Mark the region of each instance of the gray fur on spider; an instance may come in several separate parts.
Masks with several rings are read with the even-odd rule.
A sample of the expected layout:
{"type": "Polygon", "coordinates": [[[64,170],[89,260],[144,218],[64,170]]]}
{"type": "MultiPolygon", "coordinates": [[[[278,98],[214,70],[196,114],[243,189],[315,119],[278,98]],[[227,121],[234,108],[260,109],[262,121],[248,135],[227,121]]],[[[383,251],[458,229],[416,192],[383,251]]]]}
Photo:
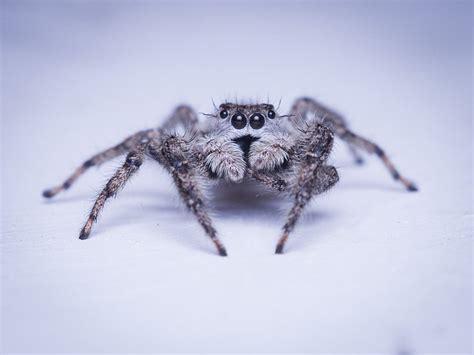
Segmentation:
{"type": "Polygon", "coordinates": [[[123,154],[127,154],[125,161],[108,182],[98,197],[80,234],[79,239],[87,239],[95,222],[107,199],[115,195],[138,169],[146,156],[156,161],[170,173],[184,203],[195,216],[222,256],[228,255],[207,213],[203,191],[198,182],[203,179],[224,179],[238,184],[245,178],[253,179],[273,189],[290,194],[293,202],[275,252],[281,254],[290,233],[294,228],[304,208],[311,198],[331,188],[339,179],[336,169],[326,163],[332,148],[334,135],[345,141],[358,164],[363,162],[358,150],[376,154],[386,166],[395,180],[400,181],[408,191],[417,191],[415,185],[401,175],[378,145],[350,131],[344,119],[338,114],[310,98],[300,98],[294,104],[289,115],[280,115],[272,104],[249,104],[223,103],[211,114],[205,114],[210,118],[201,128],[196,112],[188,106],[179,106],[160,128],[141,131],[129,137],[121,143],[94,156],[82,164],[63,184],[43,192],[43,196],[49,198],[70,187],[88,168],[99,165],[123,154]],[[180,128],[185,133],[176,134],[180,128]]]}

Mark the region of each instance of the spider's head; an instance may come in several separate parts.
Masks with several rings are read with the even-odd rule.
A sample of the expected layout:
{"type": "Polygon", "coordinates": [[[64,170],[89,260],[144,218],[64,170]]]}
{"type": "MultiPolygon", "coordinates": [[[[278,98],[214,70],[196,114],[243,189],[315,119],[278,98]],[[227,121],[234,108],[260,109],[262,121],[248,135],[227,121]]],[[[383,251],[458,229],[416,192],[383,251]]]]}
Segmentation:
{"type": "Polygon", "coordinates": [[[223,124],[231,126],[236,136],[250,135],[254,137],[260,137],[265,130],[273,124],[275,123],[279,116],[272,104],[249,104],[249,105],[229,103],[223,103],[217,108],[216,116],[222,126],[223,124]]]}

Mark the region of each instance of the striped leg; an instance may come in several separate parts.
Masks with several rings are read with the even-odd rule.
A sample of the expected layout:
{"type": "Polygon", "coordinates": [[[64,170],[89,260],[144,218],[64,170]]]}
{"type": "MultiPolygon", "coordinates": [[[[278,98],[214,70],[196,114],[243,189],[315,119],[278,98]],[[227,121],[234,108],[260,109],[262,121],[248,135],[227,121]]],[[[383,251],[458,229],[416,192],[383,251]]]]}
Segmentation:
{"type": "Polygon", "coordinates": [[[193,129],[197,126],[198,122],[198,115],[190,106],[186,105],[181,105],[176,108],[166,121],[163,124],[160,129],[162,131],[172,131],[182,129],[183,133],[193,129]]]}
{"type": "Polygon", "coordinates": [[[298,143],[300,149],[296,151],[297,156],[297,160],[301,161],[301,165],[293,189],[294,200],[293,205],[288,214],[287,220],[283,227],[283,233],[276,247],[275,254],[282,254],[285,244],[288,239],[290,233],[294,228],[302,213],[305,207],[312,197],[327,190],[336,184],[339,179],[336,169],[331,166],[324,165],[331,151],[333,143],[333,134],[329,129],[318,124],[309,128],[309,129],[298,143]]]}
{"type": "Polygon", "coordinates": [[[139,168],[143,162],[145,149],[148,143],[141,143],[127,155],[125,162],[115,173],[113,176],[108,182],[105,187],[99,195],[91,211],[87,220],[80,233],[79,238],[83,240],[88,238],[94,223],[97,219],[107,200],[111,197],[115,196],[117,193],[125,184],[130,178],[139,168]]]}
{"type": "Polygon", "coordinates": [[[418,191],[417,187],[410,181],[401,175],[397,170],[392,162],[388,158],[384,151],[377,145],[364,138],[357,135],[349,130],[345,119],[338,113],[328,108],[311,98],[304,97],[296,100],[290,113],[292,123],[296,125],[298,120],[305,119],[311,114],[321,117],[322,123],[330,129],[341,139],[346,142],[357,164],[361,164],[363,161],[357,151],[358,148],[370,153],[374,153],[379,157],[390,172],[393,178],[400,181],[408,191],[418,191]]]}
{"type": "Polygon", "coordinates": [[[99,166],[104,163],[129,152],[132,149],[144,139],[150,139],[155,138],[159,135],[159,131],[175,130],[181,127],[185,130],[192,129],[198,124],[198,117],[194,110],[190,107],[185,105],[181,105],[176,108],[159,130],[153,129],[144,130],[136,133],[129,137],[119,144],[103,151],[95,155],[86,161],[74,171],[74,173],[65,180],[62,184],[46,190],[43,192],[43,196],[47,198],[53,197],[60,192],[65,190],[72,186],[73,183],[92,166],[99,166]]]}
{"type": "Polygon", "coordinates": [[[351,144],[348,144],[348,147],[349,151],[353,158],[355,163],[358,165],[360,165],[364,164],[364,160],[363,158],[355,146],[351,144]]]}
{"type": "Polygon", "coordinates": [[[362,149],[371,154],[375,153],[382,161],[391,174],[394,180],[399,180],[405,187],[409,191],[417,191],[418,189],[415,184],[404,177],[398,171],[382,149],[376,144],[360,136],[359,136],[347,129],[343,129],[338,135],[341,139],[362,149]]]}
{"type": "Polygon", "coordinates": [[[191,156],[190,151],[189,142],[181,138],[171,135],[159,141],[154,141],[150,142],[148,153],[151,157],[164,166],[171,174],[174,182],[182,199],[186,206],[195,216],[207,235],[209,236],[216,247],[220,256],[228,256],[224,246],[217,236],[217,231],[213,226],[210,218],[207,213],[204,201],[204,196],[198,182],[198,178],[195,174],[194,169],[194,160],[191,156]]]}
{"type": "Polygon", "coordinates": [[[326,191],[336,184],[340,180],[336,170],[333,166],[322,166],[316,167],[311,164],[306,165],[300,173],[298,184],[299,189],[296,193],[294,199],[294,203],[288,215],[287,220],[283,228],[283,234],[279,240],[275,252],[277,254],[282,254],[285,244],[288,239],[290,233],[294,228],[302,213],[306,205],[312,197],[326,191]]]}
{"type": "MultiPolygon", "coordinates": [[[[337,135],[340,128],[347,128],[347,123],[343,116],[311,98],[303,97],[296,100],[293,105],[290,114],[290,121],[296,126],[299,119],[305,121],[314,115],[322,118],[323,123],[337,135]]],[[[350,153],[352,156],[356,164],[360,165],[365,162],[355,146],[349,142],[346,142],[350,153]]]]}
{"type": "Polygon", "coordinates": [[[149,139],[158,135],[157,131],[153,129],[149,129],[138,132],[129,137],[119,144],[102,152],[95,155],[86,161],[74,171],[74,173],[65,180],[62,184],[44,191],[43,196],[47,198],[53,197],[60,192],[67,189],[72,186],[73,183],[92,166],[99,166],[104,163],[122,155],[126,153],[139,144],[144,139],[149,139]]]}

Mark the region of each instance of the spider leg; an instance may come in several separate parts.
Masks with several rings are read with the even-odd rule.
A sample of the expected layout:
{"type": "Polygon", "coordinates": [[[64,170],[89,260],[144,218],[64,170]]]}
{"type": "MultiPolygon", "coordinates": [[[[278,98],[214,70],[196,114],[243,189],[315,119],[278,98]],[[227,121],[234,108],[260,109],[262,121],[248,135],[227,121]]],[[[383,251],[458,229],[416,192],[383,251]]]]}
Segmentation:
{"type": "Polygon", "coordinates": [[[102,164],[126,153],[136,146],[140,141],[146,138],[151,138],[159,134],[155,129],[148,129],[136,133],[130,136],[119,144],[103,151],[95,155],[86,161],[80,166],[61,184],[52,188],[48,189],[43,192],[43,196],[47,198],[53,197],[60,192],[67,189],[72,186],[73,183],[92,166],[99,166],[102,164]]]}
{"type": "Polygon", "coordinates": [[[189,106],[180,104],[163,124],[159,130],[151,129],[140,131],[130,136],[120,143],[97,154],[87,160],[80,166],[61,184],[52,188],[48,189],[43,192],[43,196],[47,198],[53,197],[60,192],[65,190],[72,186],[79,177],[87,171],[90,167],[99,166],[115,158],[127,153],[137,145],[142,139],[147,138],[149,139],[158,137],[160,131],[178,129],[180,125],[186,130],[194,128],[198,122],[198,117],[194,110],[189,106]]]}
{"type": "Polygon", "coordinates": [[[296,179],[291,187],[291,192],[294,198],[293,205],[288,214],[286,222],[283,227],[283,233],[276,247],[275,254],[282,254],[285,244],[288,239],[290,233],[294,228],[302,213],[305,207],[312,197],[327,190],[336,184],[339,179],[336,169],[331,166],[324,165],[332,148],[333,142],[333,134],[327,127],[317,124],[309,127],[298,142],[298,147],[296,150],[294,159],[300,162],[296,179]]]}
{"type": "Polygon", "coordinates": [[[405,187],[409,191],[417,191],[418,189],[415,184],[400,174],[391,161],[387,156],[383,149],[382,149],[376,144],[354,133],[346,128],[345,127],[339,135],[339,136],[343,141],[349,142],[371,154],[374,153],[378,156],[389,171],[395,181],[399,180],[405,187]]]}
{"type": "Polygon", "coordinates": [[[294,102],[291,112],[291,120],[293,124],[297,125],[297,120],[302,119],[304,120],[308,118],[308,114],[312,114],[321,117],[322,123],[330,129],[341,139],[347,143],[357,163],[360,163],[361,159],[356,150],[361,149],[370,154],[374,153],[380,158],[395,180],[399,180],[405,187],[409,191],[418,191],[416,185],[401,175],[382,149],[376,144],[352,132],[349,128],[345,120],[341,115],[310,98],[300,98],[294,102]]]}
{"type": "Polygon", "coordinates": [[[257,181],[272,189],[282,192],[287,191],[288,186],[289,182],[278,174],[273,173],[269,173],[262,171],[256,171],[252,169],[248,169],[249,176],[253,178],[257,181]]]}
{"type": "Polygon", "coordinates": [[[94,223],[97,219],[107,200],[111,197],[115,196],[117,193],[125,184],[130,178],[139,168],[143,162],[145,150],[148,143],[148,140],[140,144],[128,154],[123,165],[119,168],[108,182],[97,198],[94,204],[87,220],[80,233],[79,238],[83,240],[88,238],[94,223]]]}
{"type": "MultiPolygon", "coordinates": [[[[290,121],[297,127],[299,119],[305,121],[312,118],[312,116],[318,116],[322,118],[325,125],[329,127],[338,136],[337,128],[342,127],[348,127],[347,123],[343,116],[325,106],[313,99],[308,97],[303,97],[298,99],[294,102],[290,112],[290,121]]],[[[362,157],[355,146],[350,142],[346,141],[349,151],[353,158],[356,164],[360,165],[364,162],[362,157]]]]}
{"type": "Polygon", "coordinates": [[[198,115],[191,106],[185,105],[179,105],[162,125],[160,128],[161,131],[172,131],[177,129],[182,128],[184,132],[195,129],[198,123],[198,115]]]}
{"type": "Polygon", "coordinates": [[[352,156],[354,161],[357,165],[361,165],[364,164],[364,160],[362,156],[359,152],[357,148],[352,144],[347,144],[349,152],[352,156]]]}
{"type": "Polygon", "coordinates": [[[193,172],[193,168],[191,165],[191,160],[186,154],[189,150],[189,142],[171,135],[159,140],[148,140],[144,141],[128,154],[124,164],[116,172],[99,195],[79,236],[80,239],[87,239],[90,234],[93,224],[97,219],[107,200],[111,197],[115,196],[118,192],[138,169],[141,165],[144,158],[145,152],[151,157],[166,168],[171,174],[181,196],[187,207],[192,211],[207,234],[215,244],[219,254],[223,257],[227,255],[225,248],[218,238],[217,233],[204,207],[203,195],[199,188],[196,177],[193,172]]]}
{"type": "MultiPolygon", "coordinates": [[[[323,105],[311,98],[303,97],[295,100],[290,113],[292,123],[296,125],[298,119],[308,120],[313,115],[315,115],[323,118],[324,124],[328,126],[338,136],[338,129],[342,127],[347,128],[347,123],[343,116],[323,105]]],[[[364,161],[357,148],[353,143],[346,141],[349,152],[357,165],[362,165],[364,161]]]]}
{"type": "Polygon", "coordinates": [[[181,197],[186,206],[195,216],[207,235],[211,238],[217,249],[220,256],[227,256],[226,250],[219,238],[205,207],[204,196],[199,185],[196,170],[197,165],[202,164],[202,158],[194,155],[191,151],[190,143],[184,139],[173,135],[168,135],[159,142],[155,140],[151,142],[147,153],[154,159],[165,167],[170,173],[181,197]]]}

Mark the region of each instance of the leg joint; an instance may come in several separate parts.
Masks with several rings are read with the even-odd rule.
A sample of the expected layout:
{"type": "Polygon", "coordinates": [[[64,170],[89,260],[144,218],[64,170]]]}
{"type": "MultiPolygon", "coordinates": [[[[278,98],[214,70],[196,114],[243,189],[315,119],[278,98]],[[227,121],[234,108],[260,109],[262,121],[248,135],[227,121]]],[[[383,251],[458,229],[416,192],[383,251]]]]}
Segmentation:
{"type": "Polygon", "coordinates": [[[126,164],[132,167],[137,168],[141,166],[143,162],[143,161],[142,157],[137,154],[134,154],[132,153],[128,155],[126,159],[126,164]]]}
{"type": "Polygon", "coordinates": [[[374,153],[378,156],[382,158],[383,156],[384,158],[385,154],[383,150],[378,146],[374,144],[373,149],[374,153]]]}
{"type": "Polygon", "coordinates": [[[95,165],[94,159],[91,159],[87,160],[86,163],[85,161],[83,165],[86,169],[87,168],[91,167],[95,165]]]}

